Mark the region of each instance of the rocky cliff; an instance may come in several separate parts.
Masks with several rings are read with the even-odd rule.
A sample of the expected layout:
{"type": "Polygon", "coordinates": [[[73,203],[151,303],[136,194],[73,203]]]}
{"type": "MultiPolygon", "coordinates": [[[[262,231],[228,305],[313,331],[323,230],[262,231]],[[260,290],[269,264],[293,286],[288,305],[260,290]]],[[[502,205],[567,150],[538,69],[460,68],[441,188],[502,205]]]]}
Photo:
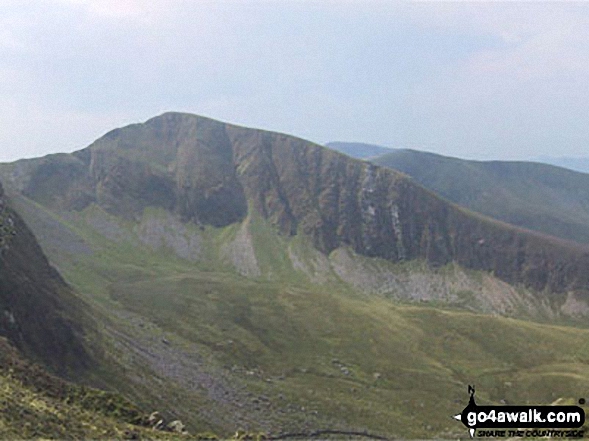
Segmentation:
{"type": "Polygon", "coordinates": [[[436,266],[455,261],[466,268],[491,272],[504,281],[555,294],[551,299],[562,304],[567,294],[589,296],[589,249],[508,225],[469,212],[438,197],[397,172],[360,161],[297,138],[281,134],[239,127],[189,114],[167,113],[141,124],[136,124],[110,132],[85,149],[70,155],[56,155],[4,165],[0,173],[13,189],[54,210],[80,210],[95,202],[111,214],[132,218],[140,216],[144,208],[151,206],[163,208],[199,225],[224,226],[244,220],[253,209],[285,235],[303,234],[309,236],[318,250],[328,253],[341,246],[349,246],[358,254],[386,259],[392,262],[422,258],[436,266]]]}

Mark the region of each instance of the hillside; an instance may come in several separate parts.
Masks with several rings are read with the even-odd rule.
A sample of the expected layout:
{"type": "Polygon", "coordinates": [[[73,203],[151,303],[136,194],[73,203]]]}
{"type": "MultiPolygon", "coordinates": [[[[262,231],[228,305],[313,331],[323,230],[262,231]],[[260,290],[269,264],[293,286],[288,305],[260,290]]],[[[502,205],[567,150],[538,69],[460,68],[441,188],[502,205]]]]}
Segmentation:
{"type": "Polygon", "coordinates": [[[2,312],[0,323],[0,439],[60,438],[65,439],[98,438],[121,439],[135,436],[169,439],[170,434],[153,432],[145,426],[144,416],[138,409],[118,395],[72,384],[48,372],[79,380],[88,378],[97,360],[91,350],[97,348],[98,340],[89,344],[86,340],[97,336],[94,322],[88,313],[87,305],[80,299],[49,264],[31,232],[11,206],[0,184],[0,308],[2,312]]]}
{"type": "Polygon", "coordinates": [[[91,358],[84,343],[84,325],[90,325],[89,318],[85,313],[83,303],[77,298],[58,273],[49,264],[31,232],[18,214],[13,211],[5,197],[2,187],[0,185],[0,307],[2,314],[0,321],[0,335],[7,337],[11,342],[28,355],[58,373],[68,376],[77,376],[89,367],[91,358]]]}
{"type": "Polygon", "coordinates": [[[589,360],[586,356],[587,249],[525,231],[473,214],[444,201],[401,174],[362,162],[291,136],[239,127],[192,115],[172,113],[110,132],[82,151],[0,165],[0,172],[13,206],[33,230],[46,254],[98,324],[99,358],[91,374],[96,383],[119,390],[144,409],[159,409],[167,419],[180,418],[192,433],[210,430],[227,437],[238,428],[272,433],[326,428],[370,431],[392,437],[463,436],[463,428],[448,417],[465,406],[466,384],[476,383],[482,402],[548,402],[589,389],[589,360]]]}
{"type": "Polygon", "coordinates": [[[28,361],[4,338],[0,338],[0,439],[183,439],[187,436],[162,430],[155,431],[150,427],[148,416],[143,414],[134,406],[119,395],[76,385],[65,381],[46,372],[43,368],[28,361]]]}
{"type": "Polygon", "coordinates": [[[566,168],[579,172],[585,173],[589,173],[589,157],[561,157],[543,156],[531,159],[535,162],[539,162],[556,166],[566,168]]]}
{"type": "Polygon", "coordinates": [[[374,163],[400,171],[410,176],[418,183],[442,196],[448,200],[475,211],[511,224],[561,238],[582,243],[589,243],[589,175],[540,163],[493,161],[486,162],[465,160],[429,153],[410,150],[399,150],[370,160],[374,163]]]}
{"type": "Polygon", "coordinates": [[[330,142],[325,145],[327,148],[338,151],[342,153],[357,159],[365,159],[382,155],[392,152],[395,149],[370,144],[346,142],[330,142]]]}

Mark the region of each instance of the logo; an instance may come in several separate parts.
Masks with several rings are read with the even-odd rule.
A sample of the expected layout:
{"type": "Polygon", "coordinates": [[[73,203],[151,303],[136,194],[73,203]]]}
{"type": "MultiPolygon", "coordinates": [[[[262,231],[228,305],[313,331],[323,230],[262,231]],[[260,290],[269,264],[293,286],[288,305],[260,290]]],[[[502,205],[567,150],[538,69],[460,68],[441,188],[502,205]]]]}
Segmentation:
{"type": "Polygon", "coordinates": [[[454,419],[462,422],[468,430],[471,438],[475,436],[482,437],[563,437],[578,438],[583,437],[583,430],[574,430],[581,428],[585,421],[585,412],[581,407],[569,405],[521,406],[504,405],[498,406],[488,405],[480,406],[475,403],[475,387],[468,385],[468,392],[470,396],[469,403],[460,414],[455,415],[454,419]]]}

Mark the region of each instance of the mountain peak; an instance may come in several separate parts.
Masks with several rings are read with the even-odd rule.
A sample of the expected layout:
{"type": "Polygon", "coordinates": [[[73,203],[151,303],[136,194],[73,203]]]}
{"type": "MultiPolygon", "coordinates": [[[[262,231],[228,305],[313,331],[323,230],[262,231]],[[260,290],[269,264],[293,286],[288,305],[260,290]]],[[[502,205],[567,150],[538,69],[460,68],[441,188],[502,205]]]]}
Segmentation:
{"type": "Polygon", "coordinates": [[[52,209],[78,211],[95,203],[110,213],[130,219],[138,219],[147,207],[163,208],[186,222],[221,227],[244,221],[253,210],[284,235],[307,235],[318,250],[326,254],[340,247],[349,247],[359,254],[394,261],[424,259],[435,266],[456,262],[468,268],[492,271],[503,280],[561,292],[572,289],[586,290],[587,278],[581,268],[581,248],[566,244],[473,214],[447,202],[395,171],[350,158],[342,154],[288,135],[239,127],[191,114],[169,112],[149,120],[110,132],[82,151],[13,167],[9,180],[18,174],[24,195],[52,209]],[[564,258],[566,265],[556,264],[564,258]]]}

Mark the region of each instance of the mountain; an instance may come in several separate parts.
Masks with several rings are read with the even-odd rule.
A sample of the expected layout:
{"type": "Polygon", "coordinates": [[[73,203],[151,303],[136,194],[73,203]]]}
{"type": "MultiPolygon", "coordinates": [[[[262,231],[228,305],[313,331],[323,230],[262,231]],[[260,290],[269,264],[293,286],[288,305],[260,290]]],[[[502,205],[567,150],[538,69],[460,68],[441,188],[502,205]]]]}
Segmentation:
{"type": "Polygon", "coordinates": [[[343,142],[331,142],[325,145],[326,147],[357,159],[365,159],[382,155],[394,151],[394,149],[370,144],[343,142]]]}
{"type": "MultiPolygon", "coordinates": [[[[252,214],[258,215],[286,236],[302,235],[309,238],[316,249],[326,254],[346,245],[358,254],[394,262],[422,259],[439,266],[455,262],[466,268],[489,271],[508,283],[520,283],[540,291],[547,289],[554,292],[586,292],[587,282],[585,249],[473,215],[442,200],[397,172],[358,161],[297,138],[233,126],[193,115],[170,113],[144,123],[112,131],[84,150],[68,155],[56,155],[36,160],[23,160],[3,168],[3,178],[25,197],[53,211],[80,212],[94,204],[108,213],[128,220],[139,219],[147,207],[158,208],[200,226],[224,227],[242,222],[252,214]]],[[[549,168],[535,174],[550,184],[562,170],[549,168]]],[[[502,163],[492,163],[489,168],[508,178],[514,173],[502,163]]],[[[475,177],[462,175],[464,185],[452,184],[465,189],[475,177]]],[[[572,181],[567,189],[577,189],[572,181]]]]}
{"type": "Polygon", "coordinates": [[[399,150],[372,159],[373,163],[400,171],[410,176],[418,183],[442,196],[448,200],[475,211],[511,224],[561,238],[582,243],[589,243],[589,175],[545,164],[525,162],[489,161],[484,162],[458,159],[425,152],[410,150],[399,150]]]}
{"type": "Polygon", "coordinates": [[[326,428],[348,431],[368,431],[393,437],[463,436],[461,427],[448,418],[467,405],[466,385],[475,383],[482,402],[551,402],[558,398],[570,399],[589,386],[589,360],[586,355],[588,248],[504,224],[453,205],[398,172],[360,161],[292,136],[235,126],[190,114],[168,113],[141,123],[114,130],[81,151],[0,165],[0,175],[13,208],[24,218],[51,261],[96,323],[96,335],[89,335],[99,348],[90,376],[96,384],[118,390],[144,410],[157,409],[168,419],[180,418],[192,433],[211,430],[226,438],[237,429],[270,432],[306,432],[326,428]]]}
{"type": "Polygon", "coordinates": [[[585,173],[589,173],[589,157],[559,157],[541,156],[533,159],[534,161],[548,164],[560,167],[567,168],[579,172],[585,173]]]}

